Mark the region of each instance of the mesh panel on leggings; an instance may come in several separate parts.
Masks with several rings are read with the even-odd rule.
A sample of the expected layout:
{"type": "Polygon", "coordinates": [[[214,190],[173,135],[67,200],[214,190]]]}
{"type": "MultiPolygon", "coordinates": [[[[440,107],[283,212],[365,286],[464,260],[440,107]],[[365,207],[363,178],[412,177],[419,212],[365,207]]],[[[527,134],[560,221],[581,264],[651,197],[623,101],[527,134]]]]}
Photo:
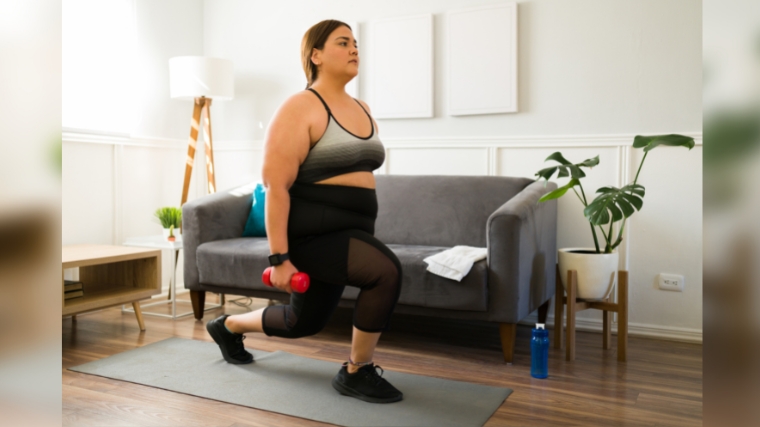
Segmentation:
{"type": "Polygon", "coordinates": [[[265,317],[262,322],[266,325],[267,329],[275,329],[287,331],[293,328],[297,322],[298,318],[291,305],[275,305],[268,307],[264,313],[265,317]]]}
{"type": "Polygon", "coordinates": [[[349,282],[353,285],[361,288],[355,304],[353,324],[359,329],[366,332],[378,332],[383,330],[389,320],[396,303],[400,289],[399,271],[394,262],[379,250],[370,244],[355,238],[350,238],[347,270],[349,282]]]}

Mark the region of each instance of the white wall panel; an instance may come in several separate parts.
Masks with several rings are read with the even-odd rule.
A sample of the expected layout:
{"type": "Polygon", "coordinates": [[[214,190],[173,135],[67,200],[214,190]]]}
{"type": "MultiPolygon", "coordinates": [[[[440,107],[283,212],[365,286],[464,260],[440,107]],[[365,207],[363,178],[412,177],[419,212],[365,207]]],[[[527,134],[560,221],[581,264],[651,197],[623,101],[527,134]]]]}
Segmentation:
{"type": "Polygon", "coordinates": [[[261,173],[263,161],[263,150],[259,149],[243,149],[239,150],[217,149],[214,154],[217,173],[216,180],[219,191],[228,190],[252,182],[261,180],[261,173]]]}
{"type": "Polygon", "coordinates": [[[389,174],[430,175],[436,174],[447,175],[486,175],[488,168],[488,151],[484,149],[451,148],[447,149],[411,149],[391,149],[386,159],[389,164],[389,174]]]}
{"type": "Polygon", "coordinates": [[[111,244],[114,236],[114,189],[113,170],[114,166],[113,145],[66,142],[63,146],[62,197],[62,245],[87,243],[102,244],[111,244]]]}
{"type": "Polygon", "coordinates": [[[433,117],[433,14],[421,14],[423,15],[397,17],[372,20],[370,24],[370,59],[369,98],[373,105],[373,115],[377,118],[420,118],[433,117]]]}
{"type": "Polygon", "coordinates": [[[122,162],[123,170],[122,194],[123,226],[125,238],[157,234],[161,234],[162,227],[158,219],[153,216],[154,211],[160,207],[168,206],[179,207],[181,195],[182,177],[184,170],[180,170],[180,160],[184,155],[179,150],[161,149],[145,147],[124,146],[122,162]]]}
{"type": "Polygon", "coordinates": [[[502,2],[500,3],[454,10],[447,12],[447,31],[446,35],[448,78],[448,115],[484,114],[512,112],[517,112],[517,2],[502,2]]]}
{"type": "MultiPolygon", "coordinates": [[[[648,154],[638,182],[646,187],[643,209],[629,220],[630,232],[630,274],[631,322],[652,323],[666,324],[675,327],[701,328],[702,310],[702,146],[697,146],[690,151],[681,147],[659,147],[648,154]],[[682,293],[659,290],[656,283],[658,273],[670,273],[684,276],[684,289],[682,293]]],[[[637,168],[643,154],[641,150],[635,150],[632,159],[632,165],[637,168]]]]}

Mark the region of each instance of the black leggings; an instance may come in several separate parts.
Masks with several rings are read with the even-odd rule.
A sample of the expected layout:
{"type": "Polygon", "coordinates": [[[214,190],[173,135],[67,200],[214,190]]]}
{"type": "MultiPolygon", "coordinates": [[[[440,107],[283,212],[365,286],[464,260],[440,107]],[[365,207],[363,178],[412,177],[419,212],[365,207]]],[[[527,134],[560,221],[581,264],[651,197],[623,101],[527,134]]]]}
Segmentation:
{"type": "Polygon", "coordinates": [[[265,335],[292,338],[313,335],[321,331],[336,308],[346,286],[353,286],[361,289],[356,300],[353,316],[353,325],[363,332],[381,332],[389,330],[391,316],[400,294],[402,271],[400,263],[394,252],[373,236],[378,207],[375,190],[361,187],[325,184],[296,183],[289,189],[290,209],[288,221],[288,250],[291,262],[300,271],[310,275],[310,286],[305,293],[291,292],[290,304],[269,306],[263,312],[262,325],[265,335]]]}

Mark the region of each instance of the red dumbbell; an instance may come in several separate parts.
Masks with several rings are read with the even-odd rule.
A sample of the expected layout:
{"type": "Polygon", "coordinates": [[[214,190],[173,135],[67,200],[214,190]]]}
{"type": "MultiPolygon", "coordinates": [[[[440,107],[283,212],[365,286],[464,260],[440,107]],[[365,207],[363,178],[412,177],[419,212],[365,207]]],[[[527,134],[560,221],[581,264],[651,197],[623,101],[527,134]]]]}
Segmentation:
{"type": "MultiPolygon", "coordinates": [[[[309,277],[306,273],[300,272],[296,272],[291,278],[290,284],[293,291],[300,293],[306,292],[309,287],[310,281],[309,277]]],[[[270,278],[272,267],[268,267],[263,271],[262,279],[265,285],[272,287],[270,278]]]]}

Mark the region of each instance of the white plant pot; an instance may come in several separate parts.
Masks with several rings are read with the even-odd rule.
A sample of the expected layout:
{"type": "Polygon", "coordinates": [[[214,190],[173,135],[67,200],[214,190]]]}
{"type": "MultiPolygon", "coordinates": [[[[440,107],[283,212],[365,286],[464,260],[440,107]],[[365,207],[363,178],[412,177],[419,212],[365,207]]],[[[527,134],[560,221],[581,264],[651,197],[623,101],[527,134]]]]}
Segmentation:
{"type": "MultiPolygon", "coordinates": [[[[168,240],[170,233],[170,229],[168,228],[164,228],[163,231],[163,237],[168,240]]],[[[173,233],[173,235],[176,237],[174,238],[178,238],[182,235],[181,234],[178,228],[174,228],[173,233]]]]}
{"type": "Polygon", "coordinates": [[[619,257],[617,251],[610,254],[597,254],[594,248],[559,248],[558,257],[559,269],[563,286],[567,291],[567,271],[572,270],[577,270],[577,298],[588,300],[603,300],[607,298],[616,282],[619,262],[619,257]]]}

